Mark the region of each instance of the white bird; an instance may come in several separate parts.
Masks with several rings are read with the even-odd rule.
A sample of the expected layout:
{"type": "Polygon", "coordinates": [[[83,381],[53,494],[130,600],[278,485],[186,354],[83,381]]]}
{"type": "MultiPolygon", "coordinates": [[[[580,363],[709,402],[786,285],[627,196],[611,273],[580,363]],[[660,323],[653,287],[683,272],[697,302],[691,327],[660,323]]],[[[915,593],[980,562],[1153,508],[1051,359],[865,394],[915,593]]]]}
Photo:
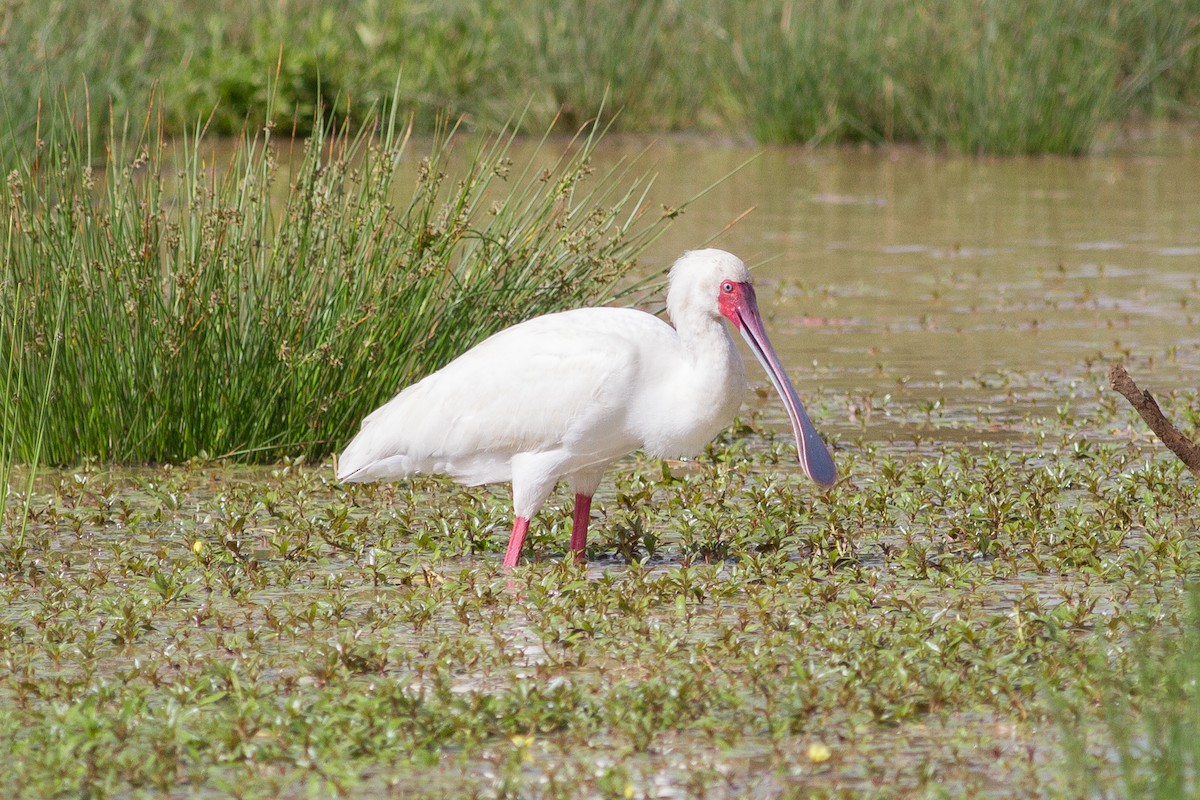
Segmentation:
{"type": "Polygon", "coordinates": [[[818,485],[831,486],[837,478],[834,462],[808,417],[764,331],[749,272],[741,260],[725,251],[710,249],[684,253],[670,271],[667,309],[675,327],[646,312],[625,308],[584,308],[536,317],[496,333],[437,372],[408,387],[364,419],[361,429],[337,460],[337,479],[352,482],[402,479],[417,473],[442,473],[466,485],[511,481],[515,519],[503,565],[508,570],[517,564],[530,521],[562,478],[568,479],[576,499],[570,549],[582,561],[592,498],[608,465],[638,448],[655,457],[693,456],[730,423],[748,388],[742,359],[722,319],[740,332],[778,390],[790,417],[802,468],[818,485]]]}

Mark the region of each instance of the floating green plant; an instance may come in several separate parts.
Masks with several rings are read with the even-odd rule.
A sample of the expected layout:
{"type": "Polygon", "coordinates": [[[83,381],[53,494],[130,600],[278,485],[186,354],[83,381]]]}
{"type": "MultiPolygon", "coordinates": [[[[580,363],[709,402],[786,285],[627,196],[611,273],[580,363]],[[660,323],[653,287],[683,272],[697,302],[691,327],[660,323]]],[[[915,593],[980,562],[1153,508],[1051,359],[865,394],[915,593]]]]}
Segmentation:
{"type": "MultiPolygon", "coordinates": [[[[936,795],[950,785],[965,796],[1025,797],[1060,787],[1061,719],[1079,720],[1091,763],[1123,770],[1101,702],[1115,695],[1131,754],[1146,754],[1139,713],[1169,741],[1191,712],[1191,620],[1180,611],[1181,585],[1200,569],[1196,482],[1154,448],[1105,433],[1128,409],[1091,400],[1098,382],[1079,386],[1070,414],[1021,419],[1027,437],[1013,448],[929,437],[920,450],[885,437],[838,445],[846,481],[823,494],[779,457],[783,439],[759,418],[746,418],[695,461],[667,464],[633,456],[598,495],[589,568],[564,560],[570,503],[548,504],[535,527],[529,563],[506,575],[497,563],[508,534],[508,499],[502,490],[466,489],[436,478],[398,485],[337,486],[328,468],[293,460],[263,468],[205,459],[167,468],[114,468],[94,462],[38,476],[21,570],[0,571],[0,748],[8,754],[0,774],[27,795],[231,792],[260,797],[359,792],[499,794],[651,796],[665,787],[686,794],[936,795]]],[[[820,425],[845,416],[853,397],[813,404],[820,425]]],[[[891,412],[921,423],[925,411],[893,399],[891,412]]]]}

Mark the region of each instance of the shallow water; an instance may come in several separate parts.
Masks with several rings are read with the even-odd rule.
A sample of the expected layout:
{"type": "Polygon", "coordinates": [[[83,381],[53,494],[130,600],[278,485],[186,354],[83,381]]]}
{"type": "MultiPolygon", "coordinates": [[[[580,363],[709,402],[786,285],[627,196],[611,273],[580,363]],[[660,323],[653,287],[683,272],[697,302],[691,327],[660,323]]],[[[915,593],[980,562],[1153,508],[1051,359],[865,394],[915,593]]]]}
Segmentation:
{"type": "MultiPolygon", "coordinates": [[[[621,710],[594,703],[537,736],[516,727],[470,745],[468,769],[449,743],[428,775],[389,774],[386,747],[352,765],[364,782],[396,793],[492,786],[512,764],[526,787],[598,785],[619,764],[641,796],[769,797],[804,793],[928,793],[929,787],[963,786],[962,796],[1028,796],[1060,757],[1057,728],[1039,715],[1030,675],[1098,681],[1076,649],[1091,645],[1105,658],[1145,620],[1127,608],[1137,599],[1177,596],[1181,574],[1195,574],[1195,515],[1194,490],[1151,465],[1167,460],[1131,414],[1097,379],[1117,359],[1157,393],[1200,384],[1200,225],[1190,188],[1200,184],[1200,137],[1177,128],[1158,131],[1096,158],[977,160],[918,153],[747,147],[679,137],[650,145],[638,168],[659,173],[651,203],[677,203],[754,157],[681,218],[642,261],[648,275],[666,268],[682,250],[713,244],[753,263],[771,336],[850,480],[825,502],[799,477],[788,445],[773,459],[765,430],[786,431],[782,408],[768,387],[754,408],[770,424],[724,438],[725,457],[662,466],[634,457],[603,483],[592,522],[598,553],[584,574],[558,568],[571,518],[564,492],[551,501],[532,534],[527,602],[494,570],[508,527],[507,487],[461,492],[440,481],[347,490],[333,483],[328,465],[298,468],[215,465],[45,471],[32,517],[26,570],[7,573],[0,633],[24,661],[0,671],[0,700],[31,686],[66,707],[74,685],[118,675],[154,707],[221,689],[219,666],[255,688],[279,729],[256,740],[292,742],[276,710],[320,700],[328,721],[371,722],[356,703],[380,686],[429,693],[430,714],[464,713],[454,697],[509,703],[517,685],[584,686],[602,699],[618,684],[658,686],[693,673],[704,675],[725,709],[702,724],[650,720],[652,746],[630,751],[621,710]],[[659,537],[659,554],[640,567],[627,567],[612,533],[626,518],[616,494],[645,479],[652,489],[640,514],[659,537]],[[737,556],[705,565],[688,528],[707,507],[717,508],[737,556]],[[813,672],[775,695],[742,691],[745,678],[780,656],[813,672]],[[786,524],[785,557],[758,565],[760,550],[786,524]],[[727,480],[718,464],[757,458],[745,483],[727,480]],[[778,491],[757,497],[748,488],[769,471],[778,491]],[[1122,446],[1072,450],[1072,444],[1122,437],[1122,446]],[[829,761],[809,757],[812,742],[830,745],[829,761]],[[975,458],[987,443],[1019,453],[975,458]],[[787,695],[812,688],[811,709],[787,695]],[[862,723],[879,694],[878,724],[862,723]],[[940,694],[924,691],[925,675],[940,681],[940,694]],[[919,678],[896,682],[897,664],[919,678]]],[[[598,168],[648,147],[626,138],[601,147],[598,168]]],[[[199,761],[213,779],[232,757],[214,745],[199,761]]],[[[194,712],[201,721],[225,708],[219,697],[194,712]]]]}
{"type": "MultiPolygon", "coordinates": [[[[907,151],[816,150],[744,147],[691,139],[665,140],[652,146],[642,162],[658,174],[656,201],[675,204],[732,171],[738,170],[683,215],[644,259],[646,268],[662,268],[682,250],[711,244],[733,251],[754,266],[771,337],[801,391],[837,391],[870,397],[903,392],[909,402],[947,398],[950,405],[969,408],[1007,395],[1016,375],[1021,411],[1053,412],[1070,380],[1130,358],[1149,365],[1132,374],[1157,390],[1198,386],[1200,375],[1200,216],[1196,212],[1196,186],[1200,184],[1200,140],[1192,129],[1164,128],[1138,135],[1108,153],[1089,158],[974,159],[907,151]]],[[[601,157],[629,156],[645,142],[614,142],[602,149],[601,157]]],[[[765,380],[755,368],[751,381],[765,380]]]]}
{"type": "MultiPolygon", "coordinates": [[[[1020,412],[1051,413],[1064,401],[1063,385],[1120,360],[1153,367],[1132,375],[1157,391],[1200,386],[1200,214],[1196,214],[1200,176],[1200,127],[1173,125],[1126,132],[1104,152],[1088,157],[973,158],[905,149],[884,150],[756,145],[685,135],[657,139],[615,135],[602,140],[592,161],[596,171],[655,176],[646,204],[651,215],[704,192],[643,255],[639,270],[644,276],[663,272],[682,251],[713,245],[732,251],[753,267],[770,336],[802,395],[832,392],[877,400],[891,393],[910,403],[951,401],[941,413],[977,421],[978,415],[961,412],[1003,398],[1004,411],[1013,411],[1013,388],[1020,412]]],[[[508,153],[517,169],[552,167],[567,141],[517,140],[508,153]]],[[[430,143],[412,141],[399,168],[415,172],[430,143]]],[[[457,159],[471,158],[480,143],[468,137],[456,147],[457,159]]],[[[755,366],[750,372],[752,382],[767,382],[755,366]]]]}

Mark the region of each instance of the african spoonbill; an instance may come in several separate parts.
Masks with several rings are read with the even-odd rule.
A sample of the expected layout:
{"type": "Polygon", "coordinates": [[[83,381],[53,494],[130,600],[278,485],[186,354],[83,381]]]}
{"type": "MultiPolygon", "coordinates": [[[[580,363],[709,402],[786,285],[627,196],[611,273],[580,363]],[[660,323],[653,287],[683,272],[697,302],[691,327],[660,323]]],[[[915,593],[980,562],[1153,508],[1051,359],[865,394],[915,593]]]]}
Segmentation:
{"type": "Polygon", "coordinates": [[[765,333],[748,269],[738,257],[716,249],[685,252],[670,271],[667,308],[674,327],[650,314],[630,308],[584,308],[540,316],[498,332],[435,373],[406,388],[363,420],[361,429],[337,459],[337,478],[345,483],[402,479],[417,473],[443,473],[466,485],[511,481],[515,519],[503,565],[508,570],[517,564],[529,523],[562,477],[567,479],[576,495],[570,549],[582,561],[592,497],[607,466],[639,447],[656,458],[695,455],[733,419],[747,389],[744,365],[723,318],[743,336],[782,398],[795,434],[800,464],[811,479],[825,488],[837,480],[835,463],[807,415],[765,333]]]}

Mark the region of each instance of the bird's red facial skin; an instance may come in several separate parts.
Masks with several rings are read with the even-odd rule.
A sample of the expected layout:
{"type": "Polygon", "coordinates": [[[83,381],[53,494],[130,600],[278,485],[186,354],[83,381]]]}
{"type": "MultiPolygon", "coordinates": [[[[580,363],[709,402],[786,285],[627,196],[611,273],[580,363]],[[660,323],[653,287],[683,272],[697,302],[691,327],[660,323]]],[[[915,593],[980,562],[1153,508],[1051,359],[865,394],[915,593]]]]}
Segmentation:
{"type": "Polygon", "coordinates": [[[731,322],[735,328],[740,330],[742,321],[738,311],[746,308],[748,294],[753,298],[753,290],[750,284],[727,280],[721,282],[718,291],[718,311],[731,322]]]}
{"type": "Polygon", "coordinates": [[[832,486],[837,480],[837,469],[828,450],[813,427],[802,404],[766,334],[758,308],[754,288],[750,283],[725,280],[720,283],[718,290],[718,309],[733,325],[742,336],[767,373],[787,408],[793,426],[800,462],[806,474],[822,487],[832,486]]]}

